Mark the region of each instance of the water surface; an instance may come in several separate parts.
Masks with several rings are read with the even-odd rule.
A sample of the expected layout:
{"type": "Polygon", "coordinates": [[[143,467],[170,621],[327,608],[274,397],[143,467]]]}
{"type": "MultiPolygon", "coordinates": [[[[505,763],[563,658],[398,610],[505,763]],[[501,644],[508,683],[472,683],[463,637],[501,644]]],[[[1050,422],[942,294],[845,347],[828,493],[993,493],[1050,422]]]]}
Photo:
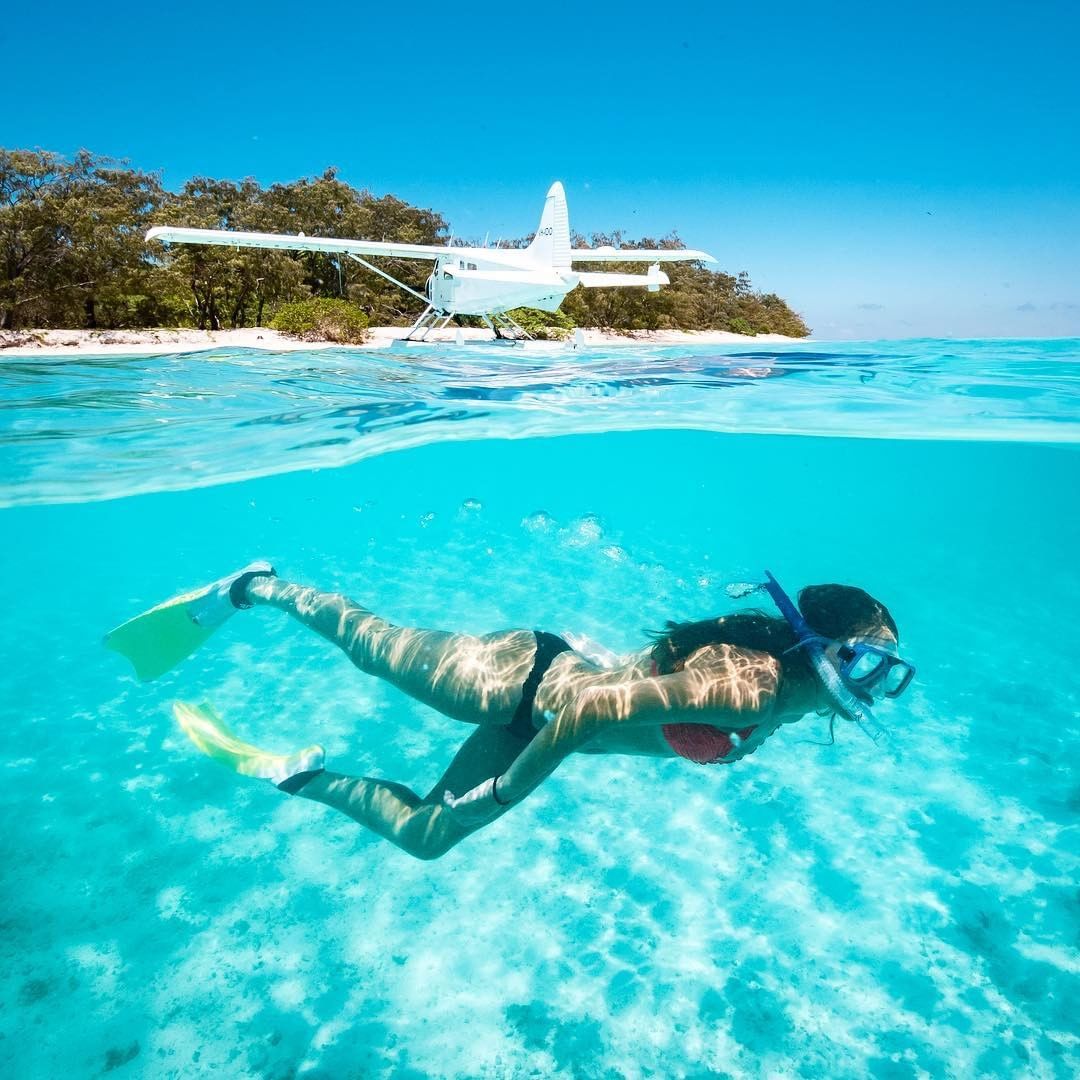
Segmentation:
{"type": "Polygon", "coordinates": [[[1078,698],[1077,343],[906,343],[544,355],[491,350],[288,354],[226,353],[100,361],[0,360],[0,545],[11,584],[0,626],[0,753],[4,932],[0,942],[0,1068],[18,1076],[542,1076],[1073,1077],[1079,1069],[1078,698]],[[879,714],[894,733],[889,752],[842,724],[835,746],[819,747],[826,721],[807,718],[731,769],[619,757],[571,759],[526,802],[434,863],[419,863],[326,809],[230,774],[196,752],[171,721],[172,700],[210,701],[245,737],[280,749],[319,740],[337,770],[430,787],[468,732],[354,670],[328,645],[269,610],[239,616],[170,676],[144,686],[99,642],[102,632],[150,604],[262,555],[290,578],[344,591],[398,622],[478,632],[515,625],[586,634],[619,653],[670,618],[699,618],[734,608],[722,585],[773,570],[788,589],[830,580],[862,585],[889,605],[920,676],[907,696],[879,714]]]}

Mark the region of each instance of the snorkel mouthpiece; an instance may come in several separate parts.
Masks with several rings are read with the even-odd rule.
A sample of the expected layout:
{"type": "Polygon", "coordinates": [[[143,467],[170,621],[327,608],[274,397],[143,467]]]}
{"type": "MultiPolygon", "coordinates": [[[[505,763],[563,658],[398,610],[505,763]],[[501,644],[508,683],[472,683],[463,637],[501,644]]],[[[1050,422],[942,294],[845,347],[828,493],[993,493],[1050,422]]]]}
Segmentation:
{"type": "Polygon", "coordinates": [[[825,654],[822,636],[814,632],[793,602],[770,572],[765,571],[767,580],[763,586],[795,633],[798,639],[795,648],[803,648],[831,703],[840,714],[854,722],[876,743],[885,733],[885,729],[877,722],[861,700],[844,682],[839,673],[825,654]]]}
{"type": "Polygon", "coordinates": [[[855,723],[876,743],[885,733],[885,729],[879,724],[865,705],[846,685],[827,657],[819,641],[808,641],[803,644],[814,669],[822,683],[831,704],[844,716],[855,723]]]}

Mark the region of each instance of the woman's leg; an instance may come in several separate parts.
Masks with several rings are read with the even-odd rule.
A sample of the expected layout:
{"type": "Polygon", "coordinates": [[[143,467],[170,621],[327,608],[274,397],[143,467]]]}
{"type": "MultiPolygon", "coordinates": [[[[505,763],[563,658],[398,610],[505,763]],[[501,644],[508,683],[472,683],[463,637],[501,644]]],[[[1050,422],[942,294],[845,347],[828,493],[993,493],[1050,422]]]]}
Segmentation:
{"type": "Polygon", "coordinates": [[[378,779],[350,777],[326,771],[316,773],[295,792],[299,796],[323,803],[344,813],[413,856],[425,860],[436,859],[476,829],[461,824],[442,803],[443,792],[449,790],[459,796],[485,779],[501,774],[527,745],[528,740],[514,735],[504,728],[485,726],[475,731],[458,752],[447,771],[427,796],[422,798],[403,785],[378,779]]]}
{"type": "Polygon", "coordinates": [[[274,607],[286,612],[341,648],[361,671],[383,678],[413,697],[452,718],[473,723],[508,724],[521,700],[522,687],[535,658],[536,640],[533,631],[515,630],[475,637],[470,635],[395,626],[340,594],[325,593],[273,577],[255,577],[247,587],[246,596],[252,603],[274,607]]]}

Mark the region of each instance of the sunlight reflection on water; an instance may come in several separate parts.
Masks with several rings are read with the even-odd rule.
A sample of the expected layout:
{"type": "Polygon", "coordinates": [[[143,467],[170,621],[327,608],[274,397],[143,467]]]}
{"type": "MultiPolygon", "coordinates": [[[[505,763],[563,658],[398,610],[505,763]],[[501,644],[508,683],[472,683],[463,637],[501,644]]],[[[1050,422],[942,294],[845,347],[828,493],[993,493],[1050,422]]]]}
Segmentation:
{"type": "Polygon", "coordinates": [[[612,430],[681,429],[883,438],[950,439],[1071,443],[1079,440],[1080,343],[1073,340],[1038,342],[924,341],[856,344],[674,348],[625,347],[583,351],[534,345],[517,350],[452,347],[294,353],[226,350],[149,357],[0,359],[0,505],[97,500],[160,490],[174,490],[301,469],[331,467],[430,442],[540,437],[612,430]]]}

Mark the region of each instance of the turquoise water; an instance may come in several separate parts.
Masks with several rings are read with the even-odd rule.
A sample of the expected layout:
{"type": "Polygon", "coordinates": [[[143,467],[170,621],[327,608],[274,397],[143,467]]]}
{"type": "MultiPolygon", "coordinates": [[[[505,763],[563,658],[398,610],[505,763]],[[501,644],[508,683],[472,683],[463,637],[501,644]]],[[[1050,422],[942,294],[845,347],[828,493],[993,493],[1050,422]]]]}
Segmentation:
{"type": "Polygon", "coordinates": [[[1075,1076],[1080,1069],[1080,951],[1078,701],[1080,342],[913,342],[754,348],[263,353],[231,352],[106,360],[0,359],[0,547],[10,583],[0,627],[2,954],[0,962],[0,1070],[5,1075],[315,1077],[1075,1076]],[[335,769],[428,788],[467,732],[354,669],[325,643],[271,610],[240,615],[174,674],[144,686],[99,642],[103,631],[181,588],[212,579],[256,556],[269,556],[285,577],[347,592],[396,622],[481,632],[512,625],[582,633],[621,653],[669,618],[698,618],[733,608],[722,587],[772,569],[789,589],[824,580],[860,584],[889,605],[920,676],[909,694],[878,713],[894,734],[888,751],[845,724],[824,748],[826,720],[805,719],[732,768],[621,757],[573,757],[527,801],[435,862],[420,863],[325,808],[231,774],[199,755],[172,723],[172,700],[208,700],[247,738],[283,748],[319,740],[335,769]]]}

